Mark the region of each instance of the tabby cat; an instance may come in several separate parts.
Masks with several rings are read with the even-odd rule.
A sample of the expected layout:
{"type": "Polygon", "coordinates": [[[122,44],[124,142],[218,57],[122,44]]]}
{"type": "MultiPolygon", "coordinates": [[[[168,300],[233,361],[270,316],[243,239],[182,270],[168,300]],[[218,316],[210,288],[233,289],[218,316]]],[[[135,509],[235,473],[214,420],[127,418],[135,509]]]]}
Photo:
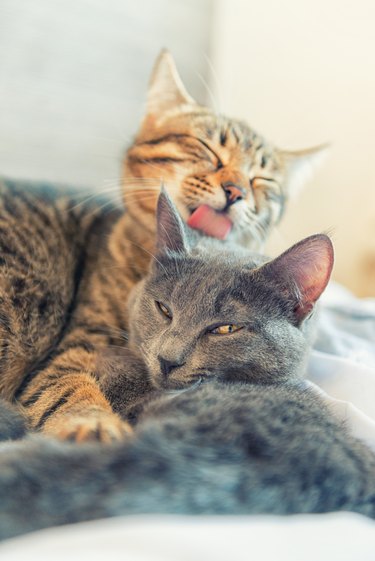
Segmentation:
{"type": "Polygon", "coordinates": [[[104,517],[138,513],[219,514],[322,512],[334,510],[351,510],[375,517],[375,457],[364,444],[350,436],[328,411],[320,396],[300,379],[302,358],[307,352],[313,305],[328,281],[332,265],[332,247],[328,237],[317,235],[302,241],[273,261],[267,262],[250,254],[228,256],[212,249],[190,249],[184,228],[168,199],[162,194],[159,207],[158,253],[147,277],[134,291],[130,301],[131,329],[127,360],[112,362],[108,375],[101,381],[108,398],[115,397],[114,408],[135,424],[134,437],[107,447],[96,444],[79,447],[38,437],[0,447],[0,534],[2,538],[48,526],[104,517]]]}
{"type": "Polygon", "coordinates": [[[198,237],[202,234],[225,241],[259,248],[269,232],[282,215],[290,190],[295,188],[301,169],[319,156],[320,148],[293,154],[275,149],[243,123],[220,116],[193,101],[184,89],[169,53],[162,53],[157,62],[150,84],[146,115],[134,142],[126,154],[124,166],[124,198],[126,210],[104,207],[94,199],[84,203],[63,190],[55,192],[44,186],[35,186],[4,180],[0,184],[0,395],[9,400],[15,400],[23,406],[31,428],[65,439],[109,441],[123,437],[129,429],[112,411],[94,376],[98,352],[110,345],[124,346],[128,326],[126,304],[130,288],[145,275],[154,243],[154,213],[162,178],[183,217],[198,237]]]}

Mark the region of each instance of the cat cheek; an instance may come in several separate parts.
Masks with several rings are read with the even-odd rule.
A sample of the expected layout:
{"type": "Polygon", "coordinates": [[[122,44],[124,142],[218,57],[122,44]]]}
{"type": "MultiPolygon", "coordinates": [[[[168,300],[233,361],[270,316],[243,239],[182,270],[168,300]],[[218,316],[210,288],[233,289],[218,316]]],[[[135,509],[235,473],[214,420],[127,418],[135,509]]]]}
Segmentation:
{"type": "Polygon", "coordinates": [[[148,365],[148,368],[150,381],[152,385],[155,389],[164,389],[163,386],[163,378],[160,373],[158,365],[148,365]]]}

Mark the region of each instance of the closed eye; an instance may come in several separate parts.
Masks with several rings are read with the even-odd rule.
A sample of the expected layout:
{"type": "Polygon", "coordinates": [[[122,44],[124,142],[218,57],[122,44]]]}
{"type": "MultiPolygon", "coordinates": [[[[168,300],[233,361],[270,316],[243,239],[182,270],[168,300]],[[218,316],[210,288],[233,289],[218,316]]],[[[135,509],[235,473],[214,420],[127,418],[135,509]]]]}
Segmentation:
{"type": "Polygon", "coordinates": [[[171,320],[173,317],[172,313],[166,305],[159,301],[155,301],[156,306],[163,316],[171,320]]]}
{"type": "Polygon", "coordinates": [[[221,169],[223,166],[223,164],[220,158],[206,142],[199,138],[195,138],[214,156],[217,162],[217,166],[216,164],[217,169],[221,169]]]}
{"type": "Polygon", "coordinates": [[[278,183],[275,179],[267,177],[260,176],[256,176],[250,179],[250,183],[251,187],[254,187],[254,182],[258,182],[273,183],[278,185],[278,183]]]}

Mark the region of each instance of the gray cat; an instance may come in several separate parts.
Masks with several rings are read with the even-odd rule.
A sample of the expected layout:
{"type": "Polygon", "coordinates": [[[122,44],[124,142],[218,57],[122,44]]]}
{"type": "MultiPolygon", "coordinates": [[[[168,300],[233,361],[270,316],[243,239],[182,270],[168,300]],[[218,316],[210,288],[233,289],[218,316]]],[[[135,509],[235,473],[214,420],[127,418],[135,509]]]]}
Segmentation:
{"type": "Polygon", "coordinates": [[[106,447],[98,444],[76,446],[36,437],[0,447],[0,534],[2,538],[48,526],[123,514],[147,513],[221,514],[323,512],[337,510],[351,510],[375,517],[375,457],[365,445],[346,434],[344,427],[330,415],[322,399],[301,380],[305,356],[308,350],[314,304],[328,282],[333,262],[332,247],[328,237],[320,235],[307,238],[267,264],[263,258],[246,254],[217,252],[215,246],[190,248],[183,225],[167,197],[162,193],[158,207],[157,255],[148,276],[133,293],[130,304],[132,327],[126,359],[114,359],[104,374],[102,364],[98,370],[104,391],[112,400],[115,409],[134,424],[134,436],[125,442],[106,447]]]}

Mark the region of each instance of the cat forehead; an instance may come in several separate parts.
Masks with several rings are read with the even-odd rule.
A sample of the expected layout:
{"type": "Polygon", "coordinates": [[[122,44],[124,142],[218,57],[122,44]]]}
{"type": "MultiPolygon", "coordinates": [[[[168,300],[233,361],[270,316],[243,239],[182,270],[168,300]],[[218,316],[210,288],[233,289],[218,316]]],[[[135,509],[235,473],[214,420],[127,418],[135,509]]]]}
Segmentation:
{"type": "Polygon", "coordinates": [[[210,141],[223,147],[231,147],[240,145],[242,149],[249,150],[253,148],[259,149],[259,147],[270,148],[263,138],[245,123],[241,121],[228,118],[223,115],[217,115],[208,108],[197,105],[186,105],[166,112],[155,119],[152,126],[146,132],[150,137],[156,134],[160,136],[171,134],[187,134],[203,140],[210,141]]]}
{"type": "Polygon", "coordinates": [[[151,280],[154,290],[163,292],[169,301],[173,300],[182,308],[190,308],[194,303],[193,311],[218,314],[222,311],[235,311],[240,306],[246,306],[256,299],[255,294],[257,290],[257,268],[259,260],[243,262],[237,255],[235,260],[229,252],[218,257],[210,255],[196,257],[164,258],[157,268],[157,273],[152,276],[151,280]]]}

